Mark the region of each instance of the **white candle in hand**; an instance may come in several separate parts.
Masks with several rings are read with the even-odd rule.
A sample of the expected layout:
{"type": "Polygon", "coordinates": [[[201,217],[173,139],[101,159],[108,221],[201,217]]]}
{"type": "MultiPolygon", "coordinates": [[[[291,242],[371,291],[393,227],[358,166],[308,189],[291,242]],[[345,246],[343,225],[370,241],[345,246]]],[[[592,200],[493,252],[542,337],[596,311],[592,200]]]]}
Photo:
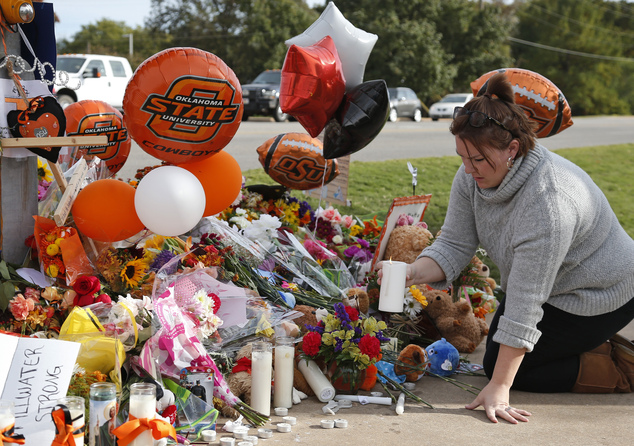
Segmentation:
{"type": "Polygon", "coordinates": [[[383,261],[382,275],[380,288],[379,307],[379,311],[399,313],[403,311],[404,305],[405,288],[407,273],[407,263],[394,261],[390,260],[388,261],[383,261]]]}

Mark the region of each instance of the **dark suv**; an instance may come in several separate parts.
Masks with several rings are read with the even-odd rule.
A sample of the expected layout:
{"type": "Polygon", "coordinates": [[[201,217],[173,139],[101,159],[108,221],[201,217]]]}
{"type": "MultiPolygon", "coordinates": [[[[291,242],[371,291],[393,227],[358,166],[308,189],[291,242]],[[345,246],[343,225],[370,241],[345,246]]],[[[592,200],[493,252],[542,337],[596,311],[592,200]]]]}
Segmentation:
{"type": "Polygon", "coordinates": [[[271,116],[278,122],[287,121],[288,115],[282,112],[279,102],[279,98],[281,78],[281,70],[266,70],[258,75],[253,82],[242,86],[242,90],[244,110],[242,119],[246,121],[251,115],[261,114],[271,116]]]}

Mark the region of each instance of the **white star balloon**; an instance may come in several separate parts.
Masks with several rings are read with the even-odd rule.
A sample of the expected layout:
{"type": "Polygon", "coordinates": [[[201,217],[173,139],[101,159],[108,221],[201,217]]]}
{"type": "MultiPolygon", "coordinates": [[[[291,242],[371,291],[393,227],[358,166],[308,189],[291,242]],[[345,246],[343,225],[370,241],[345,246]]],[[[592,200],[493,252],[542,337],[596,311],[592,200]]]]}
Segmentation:
{"type": "Polygon", "coordinates": [[[366,64],[370,54],[378,38],[376,34],[369,33],[354,26],[346,19],[332,1],[331,1],[317,20],[301,34],[285,41],[286,46],[296,45],[303,47],[309,46],[318,42],[326,36],[330,36],[334,42],[342,63],[342,69],[346,83],[346,91],[362,83],[366,64]]]}

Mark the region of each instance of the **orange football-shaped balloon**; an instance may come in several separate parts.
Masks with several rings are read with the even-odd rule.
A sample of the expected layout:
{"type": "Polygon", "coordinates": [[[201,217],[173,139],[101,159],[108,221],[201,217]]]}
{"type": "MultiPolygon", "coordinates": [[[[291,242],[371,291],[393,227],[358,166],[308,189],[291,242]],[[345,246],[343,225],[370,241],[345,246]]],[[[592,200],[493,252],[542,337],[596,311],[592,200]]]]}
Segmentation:
{"type": "Polygon", "coordinates": [[[70,147],[69,167],[82,157],[88,160],[95,156],[104,161],[107,167],[106,177],[110,177],[117,173],[124,165],[130,153],[131,143],[122,115],[119,111],[105,102],[96,100],[84,100],[69,105],[64,111],[67,124],[66,128],[67,136],[90,136],[106,134],[109,142],[103,146],[88,146],[70,147]]]}
{"type": "Polygon", "coordinates": [[[195,48],[171,48],[162,51],[149,58],[140,65],[129,82],[124,96],[123,107],[128,129],[132,138],[147,153],[159,159],[176,165],[203,160],[221,150],[230,142],[240,125],[243,111],[241,86],[236,75],[218,56],[195,48]]]}
{"type": "Polygon", "coordinates": [[[572,125],[571,109],[564,95],[554,83],[545,77],[529,70],[517,68],[506,68],[492,71],[483,75],[473,82],[471,86],[474,96],[482,95],[486,90],[488,79],[494,75],[501,72],[505,73],[514,90],[516,104],[523,108],[529,118],[538,124],[536,131],[537,137],[541,138],[551,136],[560,132],[572,125]]]}
{"type": "Polygon", "coordinates": [[[339,173],[336,160],[326,160],[323,156],[323,147],[321,141],[303,133],[284,133],[265,141],[258,149],[259,160],[267,174],[277,182],[292,189],[305,190],[316,188],[333,180],[339,173]]]}

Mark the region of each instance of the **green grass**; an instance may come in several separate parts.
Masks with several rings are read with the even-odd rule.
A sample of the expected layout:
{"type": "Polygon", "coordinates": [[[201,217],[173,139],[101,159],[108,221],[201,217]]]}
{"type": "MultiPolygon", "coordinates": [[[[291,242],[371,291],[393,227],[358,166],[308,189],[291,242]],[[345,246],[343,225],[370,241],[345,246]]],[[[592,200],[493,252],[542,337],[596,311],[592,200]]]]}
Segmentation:
{"type": "MultiPolygon", "coordinates": [[[[334,205],[343,214],[350,214],[364,218],[371,218],[376,214],[379,220],[383,220],[392,202],[393,198],[412,195],[411,176],[407,168],[408,160],[418,169],[418,184],[416,188],[416,194],[432,194],[432,198],[424,216],[424,220],[432,233],[436,233],[443,223],[448,203],[451,184],[455,173],[461,162],[457,156],[406,159],[377,162],[352,162],[350,166],[348,198],[351,202],[351,206],[334,205]]],[[[556,150],[555,152],[577,164],[587,172],[605,193],[621,224],[630,236],[634,236],[634,201],[631,197],[634,187],[634,144],[618,145],[556,150]]],[[[247,185],[258,184],[277,184],[261,168],[243,172],[247,185]]],[[[293,195],[300,199],[305,200],[315,209],[320,201],[305,196],[301,191],[293,191],[293,195]]],[[[322,207],[326,207],[326,203],[322,202],[322,207]]]]}

